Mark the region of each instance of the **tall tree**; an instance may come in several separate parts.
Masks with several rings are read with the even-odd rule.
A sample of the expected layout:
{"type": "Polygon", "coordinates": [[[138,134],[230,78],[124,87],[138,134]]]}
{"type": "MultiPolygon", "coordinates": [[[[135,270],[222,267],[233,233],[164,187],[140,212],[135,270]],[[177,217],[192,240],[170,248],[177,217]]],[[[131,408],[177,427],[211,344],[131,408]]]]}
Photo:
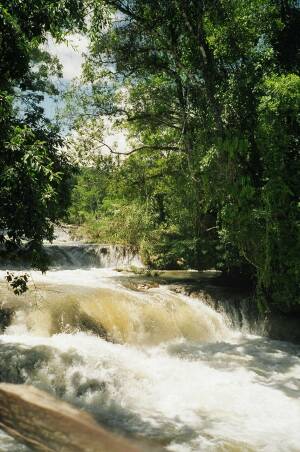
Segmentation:
{"type": "Polygon", "coordinates": [[[43,109],[40,104],[46,93],[55,94],[57,90],[51,80],[53,74],[60,75],[61,69],[58,61],[41,48],[51,34],[55,39],[62,39],[67,32],[83,28],[84,23],[83,2],[76,0],[65,0],[57,3],[47,0],[29,1],[11,1],[1,0],[0,5],[0,157],[1,162],[0,173],[0,222],[1,240],[7,248],[19,249],[25,240],[27,249],[31,254],[33,264],[44,270],[46,263],[41,249],[43,239],[53,239],[53,225],[62,215],[68,200],[69,185],[71,167],[63,153],[58,150],[62,142],[58,128],[50,123],[44,115],[43,109]]]}
{"type": "Polygon", "coordinates": [[[189,216],[179,218],[176,214],[178,208],[166,194],[166,186],[172,171],[158,177],[154,189],[147,194],[156,205],[161,222],[176,224],[179,237],[175,235],[169,242],[170,248],[184,236],[195,245],[191,254],[197,257],[195,265],[202,267],[207,265],[205,243],[211,243],[216,252],[215,263],[222,261],[223,269],[232,272],[236,270],[245,272],[254,278],[263,303],[290,304],[299,303],[299,194],[299,145],[297,139],[299,131],[299,39],[300,19],[298,2],[294,0],[212,0],[208,1],[190,0],[127,0],[94,0],[90,27],[91,51],[85,67],[85,78],[89,83],[90,102],[84,104],[89,115],[112,115],[127,128],[136,146],[127,161],[135,161],[142,168],[148,159],[148,180],[152,169],[160,165],[165,169],[171,161],[172,170],[178,166],[177,175],[171,177],[182,185],[177,191],[177,199],[181,199],[180,209],[188,205],[189,216]],[[191,226],[186,228],[186,220],[191,226]]]}

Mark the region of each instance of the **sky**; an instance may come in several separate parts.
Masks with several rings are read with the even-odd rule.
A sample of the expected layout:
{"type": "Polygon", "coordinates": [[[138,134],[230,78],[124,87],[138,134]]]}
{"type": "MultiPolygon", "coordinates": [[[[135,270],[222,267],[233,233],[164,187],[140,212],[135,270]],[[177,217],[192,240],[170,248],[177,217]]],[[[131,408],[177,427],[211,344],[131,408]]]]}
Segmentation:
{"type": "MultiPolygon", "coordinates": [[[[58,44],[51,38],[49,38],[45,48],[49,53],[58,57],[63,67],[63,78],[58,81],[58,85],[65,88],[73,79],[81,76],[81,67],[84,60],[84,55],[87,51],[88,43],[87,38],[77,34],[75,34],[70,36],[67,42],[58,44]]],[[[54,119],[57,109],[63,106],[61,102],[57,102],[53,97],[46,96],[43,105],[47,118],[54,119]]]]}
{"type": "Polygon", "coordinates": [[[74,78],[80,76],[81,72],[81,66],[83,62],[84,56],[83,56],[88,50],[88,42],[87,38],[78,34],[74,34],[69,37],[67,42],[61,43],[60,44],[56,43],[51,39],[49,39],[46,48],[51,54],[56,55],[59,59],[63,66],[63,81],[70,81],[74,78]]]}
{"type": "MultiPolygon", "coordinates": [[[[61,43],[59,44],[55,42],[50,38],[46,46],[46,50],[53,55],[58,57],[63,67],[63,77],[59,82],[62,86],[66,86],[75,78],[80,77],[81,73],[82,65],[84,61],[84,56],[88,51],[88,41],[86,37],[78,34],[74,34],[69,37],[67,42],[61,43]]],[[[105,123],[107,127],[107,132],[104,138],[105,143],[123,153],[128,147],[124,133],[118,131],[118,133],[111,131],[109,122],[107,119],[105,123]]],[[[47,97],[44,102],[45,114],[51,119],[55,117],[56,110],[64,105],[48,97],[47,97]]]]}

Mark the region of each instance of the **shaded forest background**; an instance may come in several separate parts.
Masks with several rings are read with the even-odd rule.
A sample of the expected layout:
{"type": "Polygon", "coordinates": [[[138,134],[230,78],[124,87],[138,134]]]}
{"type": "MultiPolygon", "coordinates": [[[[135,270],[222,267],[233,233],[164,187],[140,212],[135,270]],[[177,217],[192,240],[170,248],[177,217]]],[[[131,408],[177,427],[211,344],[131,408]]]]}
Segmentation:
{"type": "Polygon", "coordinates": [[[58,2],[0,1],[1,44],[0,67],[0,145],[0,228],[4,231],[2,239],[7,248],[25,248],[30,251],[33,265],[45,269],[47,264],[42,249],[42,239],[53,237],[53,224],[63,218],[80,226],[80,233],[91,240],[128,245],[139,250],[145,263],[154,268],[217,268],[234,278],[243,279],[255,286],[258,302],[262,308],[276,306],[289,310],[300,303],[300,177],[299,132],[300,79],[299,75],[300,5],[296,0],[170,0],[166,1],[68,0],[58,2]],[[90,43],[81,78],[65,94],[66,110],[64,114],[74,132],[68,137],[62,137],[60,130],[45,118],[40,102],[45,94],[56,92],[51,78],[61,71],[58,61],[40,48],[50,33],[58,41],[74,30],[86,33],[90,43]],[[120,150],[105,142],[105,125],[108,117],[113,126],[127,132],[128,147],[120,150]]]}

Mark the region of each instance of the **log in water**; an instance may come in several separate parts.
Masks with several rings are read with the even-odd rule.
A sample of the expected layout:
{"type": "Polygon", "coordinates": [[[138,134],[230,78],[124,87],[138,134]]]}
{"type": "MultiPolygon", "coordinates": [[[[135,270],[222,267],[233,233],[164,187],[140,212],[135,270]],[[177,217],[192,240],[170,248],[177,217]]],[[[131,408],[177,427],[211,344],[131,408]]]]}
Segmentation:
{"type": "Polygon", "coordinates": [[[142,452],[139,448],[132,445],[127,441],[116,437],[99,426],[88,414],[75,409],[65,402],[60,401],[33,387],[22,385],[0,384],[0,427],[10,435],[38,451],[109,452],[142,452]]]}

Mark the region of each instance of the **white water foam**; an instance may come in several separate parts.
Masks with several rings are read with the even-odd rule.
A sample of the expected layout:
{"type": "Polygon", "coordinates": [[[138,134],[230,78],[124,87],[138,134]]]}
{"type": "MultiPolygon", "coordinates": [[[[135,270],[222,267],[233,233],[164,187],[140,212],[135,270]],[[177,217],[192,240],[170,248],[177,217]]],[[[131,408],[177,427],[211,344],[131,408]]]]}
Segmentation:
{"type": "Polygon", "coordinates": [[[23,363],[22,377],[24,381],[52,392],[92,412],[98,420],[122,432],[149,437],[168,444],[167,451],[213,450],[298,451],[300,443],[300,405],[298,396],[300,369],[300,358],[291,354],[289,349],[280,343],[273,343],[257,337],[240,338],[237,342],[205,344],[175,341],[155,347],[138,347],[110,343],[90,335],[79,333],[74,335],[62,334],[47,338],[24,336],[2,336],[1,356],[4,364],[7,347],[14,351],[15,364],[23,363]]]}
{"type": "MultiPolygon", "coordinates": [[[[163,445],[166,450],[178,452],[203,451],[235,451],[292,452],[300,451],[300,348],[290,344],[230,331],[223,318],[198,300],[192,300],[162,288],[152,289],[146,293],[139,293],[123,288],[114,279],[116,272],[94,269],[50,272],[44,277],[35,276],[36,281],[57,287],[62,284],[77,287],[94,288],[101,291],[84,295],[81,306],[92,305],[90,313],[100,312],[108,318],[111,311],[111,324],[123,329],[122,343],[111,343],[92,334],[80,332],[70,334],[38,335],[26,328],[26,317],[32,314],[31,309],[20,312],[14,324],[0,338],[0,380],[34,385],[88,410],[103,424],[122,433],[149,438],[156,444],[163,445]],[[148,340],[149,330],[157,341],[148,340]],[[146,341],[140,340],[140,336],[147,337],[146,341]]],[[[8,447],[0,435],[0,447],[8,447]]]]}

